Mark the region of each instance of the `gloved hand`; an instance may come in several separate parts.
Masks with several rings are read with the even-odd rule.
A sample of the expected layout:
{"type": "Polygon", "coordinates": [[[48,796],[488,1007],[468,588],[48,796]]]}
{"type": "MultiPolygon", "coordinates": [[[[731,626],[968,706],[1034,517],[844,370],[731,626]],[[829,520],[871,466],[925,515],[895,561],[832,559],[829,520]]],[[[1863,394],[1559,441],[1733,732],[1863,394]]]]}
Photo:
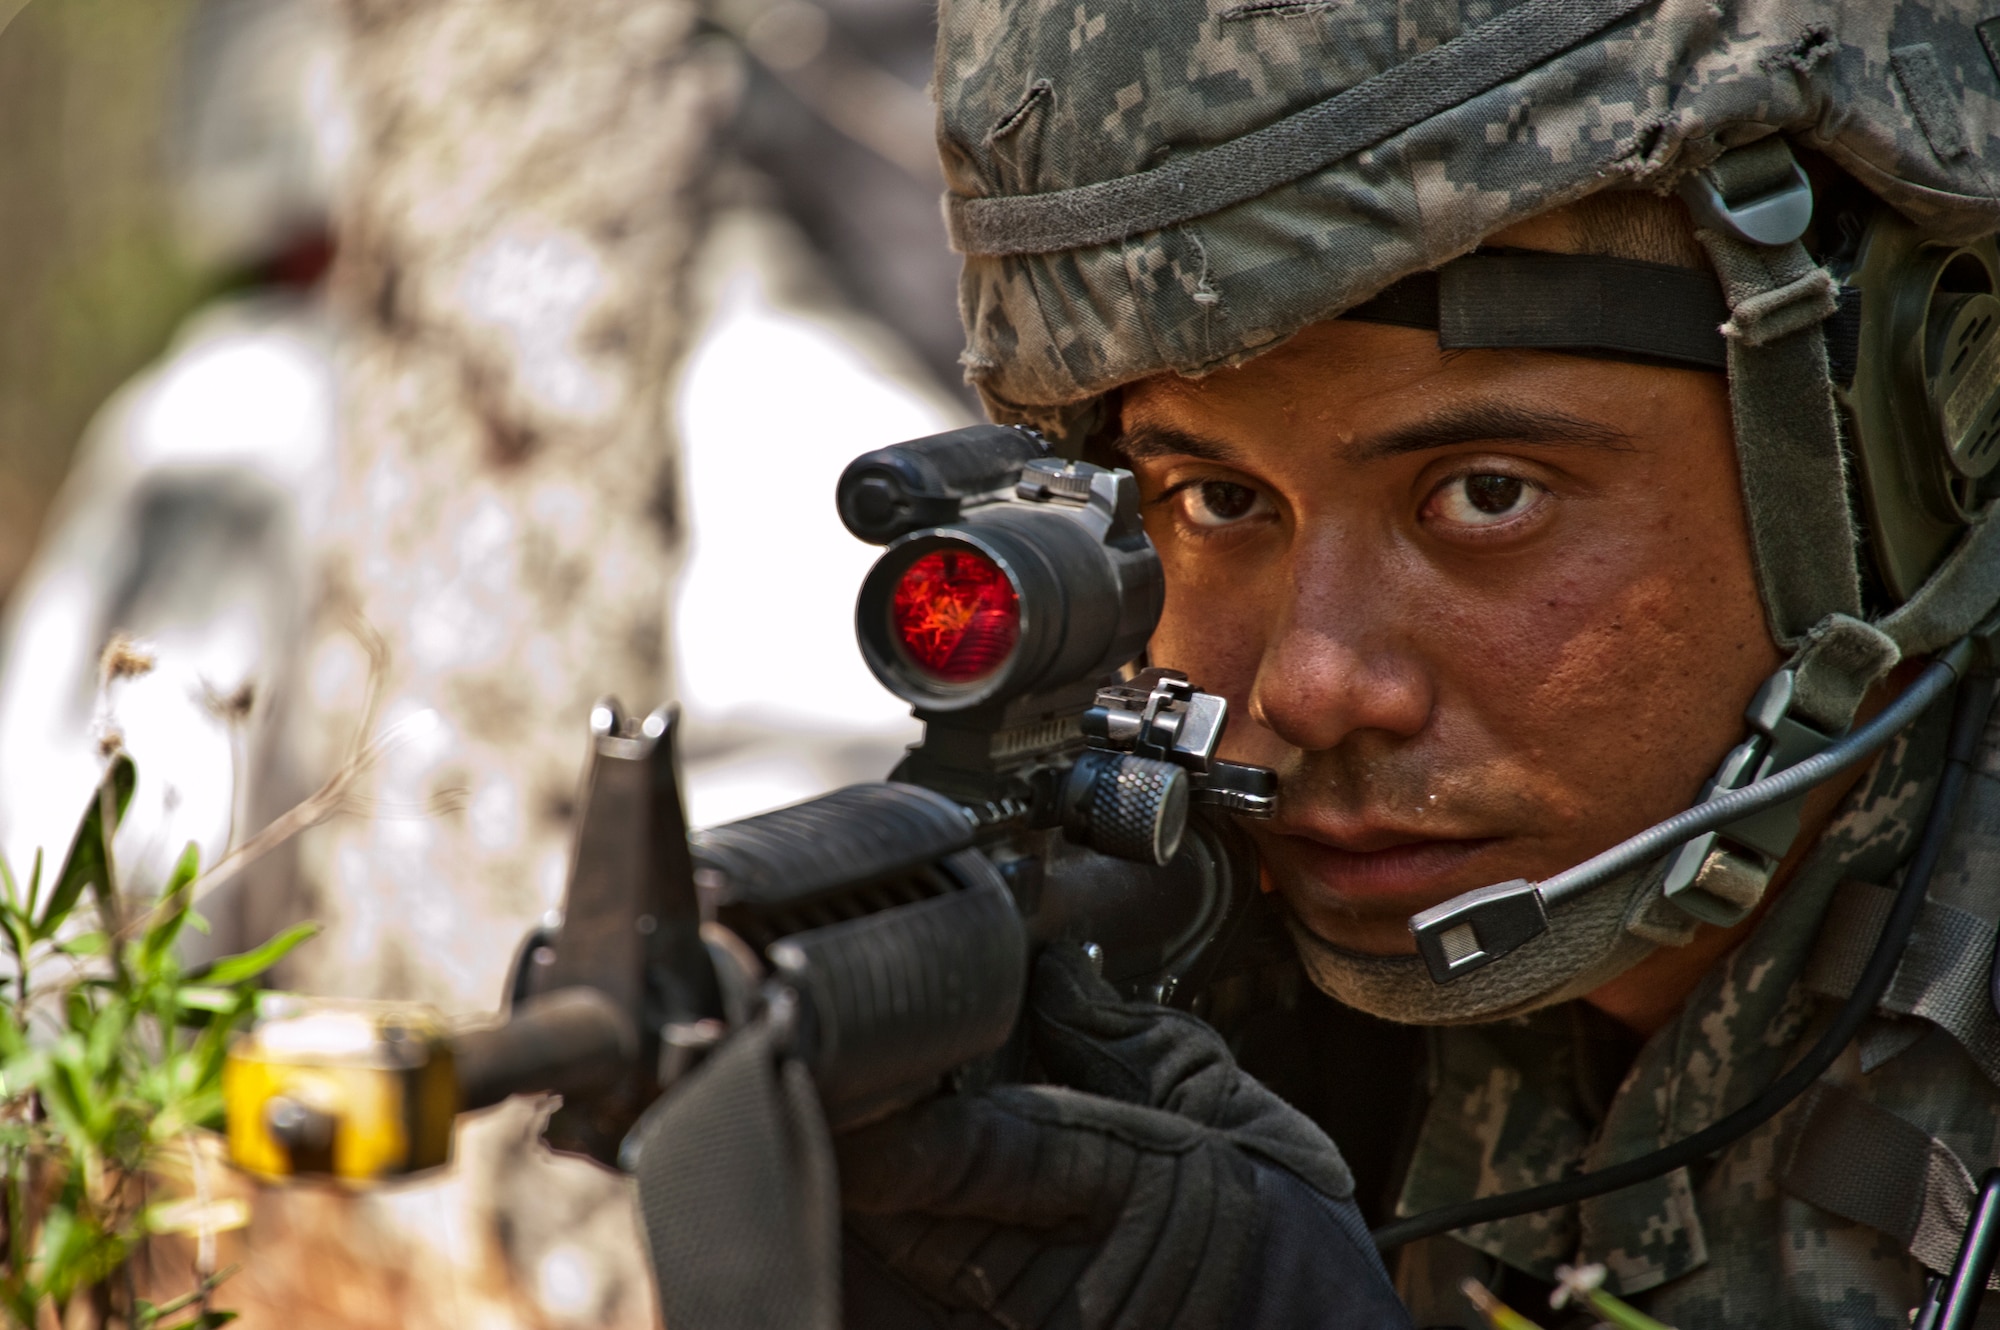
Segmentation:
{"type": "Polygon", "coordinates": [[[1121,1000],[1074,948],[1050,947],[1039,960],[1028,1000],[1032,1051],[1053,1084],[1003,1086],[978,1095],[943,1097],[835,1138],[847,1232],[846,1323],[855,1328],[913,1325],[1101,1330],[1218,1330],[1222,1327],[1407,1327],[1409,1323],[1351,1198],[1352,1178],[1334,1146],[1313,1124],[1237,1068],[1218,1034],[1185,1012],[1121,1000]]]}

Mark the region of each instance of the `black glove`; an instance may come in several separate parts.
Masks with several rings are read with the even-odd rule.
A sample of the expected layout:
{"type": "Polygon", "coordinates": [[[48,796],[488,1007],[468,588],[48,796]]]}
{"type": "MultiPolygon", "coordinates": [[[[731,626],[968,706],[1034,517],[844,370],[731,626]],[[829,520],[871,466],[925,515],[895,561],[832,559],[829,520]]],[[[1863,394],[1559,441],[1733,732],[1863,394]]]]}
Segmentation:
{"type": "Polygon", "coordinates": [[[1217,1330],[1221,1327],[1407,1327],[1409,1323],[1351,1198],[1352,1178],[1334,1146],[1313,1124],[1237,1068],[1218,1034],[1185,1012],[1121,1000],[1074,948],[1049,948],[1039,960],[1029,998],[1031,1048],[1053,1084],[1004,1086],[978,1095],[945,1097],[835,1138],[847,1232],[845,1322],[854,1330],[910,1325],[1105,1330],[1217,1330]]]}

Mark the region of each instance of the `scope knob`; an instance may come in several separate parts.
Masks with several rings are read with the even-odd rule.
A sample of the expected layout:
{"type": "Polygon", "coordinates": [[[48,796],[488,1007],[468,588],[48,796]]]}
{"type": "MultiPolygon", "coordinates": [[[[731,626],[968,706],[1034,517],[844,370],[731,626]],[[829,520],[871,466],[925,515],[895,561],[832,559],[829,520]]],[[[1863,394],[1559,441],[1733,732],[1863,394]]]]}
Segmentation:
{"type": "Polygon", "coordinates": [[[844,513],[851,527],[868,530],[872,534],[890,533],[894,527],[900,510],[908,506],[905,498],[887,478],[882,476],[867,476],[859,481],[846,496],[847,503],[844,513]]]}
{"type": "Polygon", "coordinates": [[[1062,823],[1070,839],[1106,855],[1163,866],[1176,854],[1185,828],[1190,800],[1190,786],[1186,771],[1173,763],[1092,749],[1080,757],[1065,780],[1062,803],[1062,823]]]}

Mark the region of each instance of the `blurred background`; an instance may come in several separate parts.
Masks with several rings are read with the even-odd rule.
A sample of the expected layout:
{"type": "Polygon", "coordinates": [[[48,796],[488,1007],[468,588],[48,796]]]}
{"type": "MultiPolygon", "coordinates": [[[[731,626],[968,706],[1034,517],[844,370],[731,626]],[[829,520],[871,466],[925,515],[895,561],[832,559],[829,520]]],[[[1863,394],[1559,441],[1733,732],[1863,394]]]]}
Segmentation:
{"type": "MultiPolygon", "coordinates": [[[[113,746],[133,753],[140,782],[116,848],[124,881],[157,884],[187,841],[201,847],[208,953],[243,948],[302,918],[325,925],[278,979],[311,993],[424,1000],[465,1021],[496,1011],[515,942],[560,900],[591,700],[616,693],[631,710],[678,702],[690,820],[712,825],[886,772],[916,728],[863,667],[851,634],[852,595],[874,552],[845,535],[832,511],[833,478],[858,452],[974,419],[957,367],[956,262],[944,243],[929,97],[932,6],[913,0],[0,0],[0,785],[0,850],[15,867],[64,846],[113,746]]],[[[450,1175],[368,1196],[247,1190],[253,1221],[228,1239],[240,1268],[219,1299],[254,1325],[653,1325],[656,1319],[623,1180],[538,1151],[533,1106],[511,1104],[465,1126],[450,1175]]]]}

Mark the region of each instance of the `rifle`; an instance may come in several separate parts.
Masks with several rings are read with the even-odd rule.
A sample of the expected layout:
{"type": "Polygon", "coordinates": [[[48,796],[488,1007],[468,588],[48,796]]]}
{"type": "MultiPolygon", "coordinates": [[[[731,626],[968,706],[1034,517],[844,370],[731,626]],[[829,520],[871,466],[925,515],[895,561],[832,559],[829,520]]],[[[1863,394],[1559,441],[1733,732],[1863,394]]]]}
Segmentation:
{"type": "Polygon", "coordinates": [[[886,550],[857,595],[856,630],[867,665],[924,722],[924,735],[883,783],[864,784],[689,836],[676,774],[674,712],[629,716],[609,699],[595,708],[572,864],[562,911],[525,940],[513,968],[505,1023],[451,1035],[422,1011],[309,1004],[264,1022],[233,1052],[225,1086],[233,1156],[267,1177],[307,1172],[357,1178],[412,1172],[446,1161],[451,1117],[526,1091],[563,1095],[545,1133],[552,1147],[616,1164],[642,1116],[738,1028],[769,1019],[806,1067],[836,1128],[946,1090],[966,1092],[1021,1075],[1020,1006],[1034,951],[1057,938],[1075,942],[1123,993],[1193,1007],[1210,984],[1257,897],[1255,858],[1232,817],[1269,817],[1276,803],[1274,772],[1217,758],[1228,706],[1172,670],[1136,667],[1163,607],[1162,567],[1141,526],[1136,483],[1129,472],[1054,458],[1029,430],[982,425],[875,450],[848,465],[835,495],[846,528],[886,550]]]}

